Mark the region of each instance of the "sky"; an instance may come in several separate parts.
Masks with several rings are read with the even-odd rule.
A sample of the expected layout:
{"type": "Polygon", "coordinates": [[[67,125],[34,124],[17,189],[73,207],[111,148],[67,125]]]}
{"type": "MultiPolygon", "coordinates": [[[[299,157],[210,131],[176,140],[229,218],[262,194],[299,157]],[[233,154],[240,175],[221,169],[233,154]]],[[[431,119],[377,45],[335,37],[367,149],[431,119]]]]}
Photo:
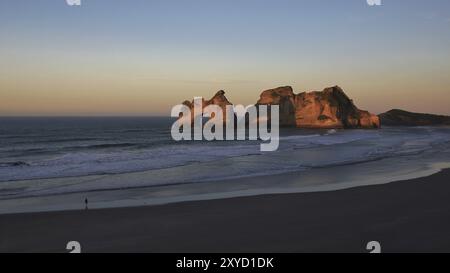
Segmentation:
{"type": "Polygon", "coordinates": [[[257,102],[261,91],[280,86],[291,85],[296,92],[319,90],[336,85],[341,86],[358,107],[377,114],[393,108],[450,115],[450,0],[382,0],[382,6],[370,6],[363,0],[160,0],[81,0],[82,6],[68,6],[65,0],[0,0],[0,116],[135,115],[169,115],[172,106],[196,96],[210,97],[217,91],[223,89],[231,103],[248,105],[257,102]]]}

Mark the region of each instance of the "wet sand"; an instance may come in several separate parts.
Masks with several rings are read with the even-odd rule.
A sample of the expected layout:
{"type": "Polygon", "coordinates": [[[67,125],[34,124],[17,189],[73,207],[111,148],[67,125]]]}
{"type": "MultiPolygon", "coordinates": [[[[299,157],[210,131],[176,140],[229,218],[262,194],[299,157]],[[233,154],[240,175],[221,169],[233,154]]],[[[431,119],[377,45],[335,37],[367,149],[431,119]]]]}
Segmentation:
{"type": "Polygon", "coordinates": [[[431,176],[405,181],[326,192],[265,195],[178,203],[154,206],[121,208],[0,215],[0,252],[66,252],[66,244],[70,241],[80,241],[83,252],[367,252],[366,245],[369,241],[380,241],[383,252],[450,252],[450,170],[446,169],[431,176]]]}

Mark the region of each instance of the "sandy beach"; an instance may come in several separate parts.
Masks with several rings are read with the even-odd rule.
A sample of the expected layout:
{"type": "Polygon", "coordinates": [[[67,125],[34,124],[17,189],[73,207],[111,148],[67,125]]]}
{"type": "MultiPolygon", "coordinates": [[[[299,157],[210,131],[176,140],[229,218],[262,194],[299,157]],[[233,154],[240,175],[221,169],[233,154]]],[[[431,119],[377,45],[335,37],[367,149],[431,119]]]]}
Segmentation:
{"type": "MultiPolygon", "coordinates": [[[[367,253],[450,253],[450,1],[392,1],[376,0],[342,1],[110,1],[61,0],[57,1],[0,1],[0,94],[0,253],[63,253],[119,253],[151,253],[163,255],[143,255],[146,268],[153,269],[153,261],[165,256],[177,259],[162,265],[180,269],[208,269],[185,261],[188,256],[212,256],[234,256],[227,265],[208,268],[237,270],[268,269],[269,265],[243,265],[249,256],[283,256],[295,268],[303,268],[298,253],[365,253],[357,256],[374,256],[367,253]]],[[[287,271],[286,264],[279,260],[278,270],[287,271]]],[[[315,267],[328,263],[322,257],[315,267]]],[[[376,263],[367,262],[364,271],[376,263]]]]}
{"type": "Polygon", "coordinates": [[[450,252],[450,217],[450,185],[448,181],[450,168],[431,176],[381,185],[367,186],[328,192],[265,195],[224,199],[187,202],[156,206],[52,212],[0,215],[0,252],[66,252],[67,241],[80,241],[83,252],[367,252],[366,245],[369,241],[380,241],[383,252],[450,252]]]}

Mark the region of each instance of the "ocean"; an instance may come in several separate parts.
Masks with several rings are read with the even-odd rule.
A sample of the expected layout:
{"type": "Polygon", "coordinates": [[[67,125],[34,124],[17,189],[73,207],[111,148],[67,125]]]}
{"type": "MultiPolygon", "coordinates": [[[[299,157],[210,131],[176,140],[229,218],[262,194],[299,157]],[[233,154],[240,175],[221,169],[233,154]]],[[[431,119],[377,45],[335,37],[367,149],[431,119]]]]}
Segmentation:
{"type": "MultiPolygon", "coordinates": [[[[0,199],[7,199],[110,190],[120,190],[151,187],[167,187],[183,184],[209,183],[210,187],[224,188],[214,182],[238,178],[263,176],[297,172],[305,172],[316,169],[325,170],[339,166],[357,165],[369,162],[388,162],[394,171],[395,164],[413,166],[420,164],[450,163],[450,127],[387,127],[377,130],[331,130],[281,129],[280,146],[276,152],[260,152],[260,141],[173,141],[169,132],[174,119],[159,117],[52,117],[45,118],[5,117],[0,119],[0,199]]],[[[278,188],[283,186],[279,181],[274,181],[278,188]]]]}

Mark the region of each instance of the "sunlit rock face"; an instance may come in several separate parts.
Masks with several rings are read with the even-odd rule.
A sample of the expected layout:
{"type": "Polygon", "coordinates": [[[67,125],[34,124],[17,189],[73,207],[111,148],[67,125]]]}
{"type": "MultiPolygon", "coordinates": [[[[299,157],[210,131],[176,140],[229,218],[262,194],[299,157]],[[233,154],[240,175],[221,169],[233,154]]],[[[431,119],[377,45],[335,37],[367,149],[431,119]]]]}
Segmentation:
{"type": "MultiPolygon", "coordinates": [[[[225,122],[227,118],[226,113],[226,106],[228,105],[232,105],[232,103],[227,99],[225,95],[225,91],[221,90],[217,92],[216,93],[212,98],[208,100],[202,99],[202,109],[210,105],[219,105],[222,110],[223,115],[223,119],[225,122]]],[[[187,100],[182,103],[187,106],[191,109],[191,120],[193,123],[194,119],[194,110],[193,112],[194,106],[194,101],[189,101],[187,100]]]]}
{"type": "MultiPolygon", "coordinates": [[[[207,106],[212,104],[217,105],[224,109],[225,109],[226,105],[232,105],[232,103],[228,101],[228,100],[225,95],[225,91],[221,90],[220,90],[209,100],[202,99],[202,104],[203,108],[207,107],[207,106]]],[[[193,108],[194,104],[193,102],[187,100],[183,102],[183,104],[191,108],[193,108]]]]}
{"type": "Polygon", "coordinates": [[[366,111],[360,110],[356,107],[351,99],[346,95],[342,89],[338,86],[327,88],[322,91],[306,92],[295,94],[290,86],[287,86],[263,91],[257,104],[262,105],[279,105],[280,109],[280,125],[301,128],[380,128],[380,123],[378,117],[366,111]]]}
{"type": "MultiPolygon", "coordinates": [[[[262,92],[255,106],[264,105],[279,105],[280,126],[286,127],[311,128],[380,128],[380,122],[378,116],[372,114],[367,111],[361,110],[356,107],[353,102],[344,92],[340,87],[336,86],[328,88],[321,91],[306,92],[295,94],[291,86],[285,86],[267,90],[262,92]]],[[[212,104],[220,106],[225,114],[226,105],[233,105],[226,97],[224,91],[220,90],[209,100],[202,100],[202,107],[204,108],[212,104]]],[[[184,104],[192,109],[194,108],[193,102],[185,101],[184,104]]],[[[193,111],[191,111],[192,116],[193,121],[193,111]]]]}
{"type": "Polygon", "coordinates": [[[279,122],[280,126],[287,127],[292,127],[296,126],[296,96],[293,91],[292,87],[288,86],[283,87],[279,87],[274,89],[270,89],[262,92],[258,101],[256,105],[279,105],[279,122]]]}

